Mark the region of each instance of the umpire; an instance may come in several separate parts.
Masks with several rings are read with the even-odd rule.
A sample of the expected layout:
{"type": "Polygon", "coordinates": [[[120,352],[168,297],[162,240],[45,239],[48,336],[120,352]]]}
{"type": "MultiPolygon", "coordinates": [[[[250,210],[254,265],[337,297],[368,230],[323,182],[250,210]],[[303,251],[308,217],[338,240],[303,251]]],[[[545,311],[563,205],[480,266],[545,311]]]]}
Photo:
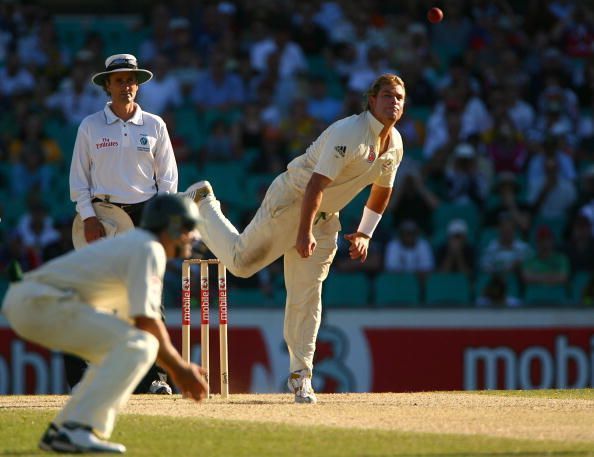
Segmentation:
{"type": "MultiPolygon", "coordinates": [[[[143,111],[135,100],[140,85],[149,81],[153,75],[149,70],[138,68],[137,58],[130,54],[117,54],[105,59],[105,70],[92,76],[92,82],[104,89],[110,99],[104,109],[85,118],[81,123],[77,132],[69,178],[71,200],[76,202],[78,223],[82,223],[84,235],[83,242],[90,243],[109,234],[95,211],[96,203],[115,205],[127,213],[135,226],[139,226],[143,205],[160,193],[176,193],[178,182],[177,166],[166,125],[159,116],[143,111]]],[[[172,394],[164,372],[154,365],[137,387],[134,393],[153,393],[172,394]]],[[[79,381],[86,367],[86,362],[66,354],[64,358],[67,381],[71,388],[79,381]]]]}

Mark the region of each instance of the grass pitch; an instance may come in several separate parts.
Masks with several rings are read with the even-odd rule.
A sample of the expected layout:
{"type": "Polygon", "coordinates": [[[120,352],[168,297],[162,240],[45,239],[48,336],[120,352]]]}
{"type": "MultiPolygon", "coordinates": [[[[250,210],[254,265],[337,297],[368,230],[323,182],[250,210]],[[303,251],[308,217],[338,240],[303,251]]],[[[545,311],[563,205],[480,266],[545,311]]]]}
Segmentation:
{"type": "MultiPolygon", "coordinates": [[[[215,398],[199,405],[175,397],[134,396],[119,419],[112,440],[126,444],[129,456],[209,456],[272,456],[276,457],[321,456],[458,456],[462,457],[479,456],[594,456],[594,392],[590,390],[569,390],[565,391],[511,391],[387,394],[360,394],[320,395],[318,405],[293,405],[289,395],[233,395],[230,402],[215,398]]],[[[56,396],[5,397],[0,397],[0,455],[22,456],[49,455],[36,448],[39,437],[66,397],[56,396]]]]}

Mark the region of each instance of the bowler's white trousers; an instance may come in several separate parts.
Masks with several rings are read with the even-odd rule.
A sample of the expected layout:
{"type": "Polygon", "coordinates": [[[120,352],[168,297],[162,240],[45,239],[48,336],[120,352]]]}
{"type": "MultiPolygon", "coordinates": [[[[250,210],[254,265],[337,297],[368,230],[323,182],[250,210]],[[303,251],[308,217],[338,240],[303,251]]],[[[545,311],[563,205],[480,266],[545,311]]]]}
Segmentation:
{"type": "Polygon", "coordinates": [[[295,245],[303,195],[287,183],[286,174],[281,174],[271,184],[260,207],[254,217],[241,234],[237,230],[221,212],[219,202],[210,194],[199,203],[199,230],[207,247],[221,260],[233,275],[247,278],[284,255],[284,275],[287,298],[285,307],[284,336],[290,353],[290,372],[306,368],[312,373],[317,333],[320,325],[322,305],[321,300],[322,283],[326,278],[336,252],[336,240],[340,225],[337,213],[325,215],[325,219],[320,216],[312,229],[317,245],[312,256],[304,259],[296,252],[295,245]]]}
{"type": "Polygon", "coordinates": [[[110,314],[101,312],[82,302],[74,292],[61,290],[45,284],[26,280],[11,285],[6,295],[2,311],[17,334],[26,339],[50,349],[71,353],[81,357],[90,363],[81,381],[73,391],[70,399],[53,421],[57,426],[69,420],[90,426],[102,437],[109,438],[113,430],[117,413],[127,402],[135,387],[155,361],[159,345],[155,337],[110,314]]]}

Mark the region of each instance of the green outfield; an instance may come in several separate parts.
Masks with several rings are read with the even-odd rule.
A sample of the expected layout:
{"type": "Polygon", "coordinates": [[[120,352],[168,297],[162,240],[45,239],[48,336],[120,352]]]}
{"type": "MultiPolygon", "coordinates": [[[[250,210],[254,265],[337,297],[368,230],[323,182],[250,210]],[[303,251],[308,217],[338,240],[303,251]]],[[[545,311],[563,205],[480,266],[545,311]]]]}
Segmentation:
{"type": "MultiPolygon", "coordinates": [[[[592,390],[511,392],[376,394],[320,395],[319,405],[293,405],[287,395],[234,395],[230,402],[215,398],[202,405],[195,405],[178,397],[134,397],[119,419],[112,439],[127,445],[129,456],[275,456],[498,456],[594,456],[594,394],[592,390]]],[[[65,398],[56,396],[24,397],[0,396],[0,456],[48,455],[36,448],[38,438],[65,398]]]]}

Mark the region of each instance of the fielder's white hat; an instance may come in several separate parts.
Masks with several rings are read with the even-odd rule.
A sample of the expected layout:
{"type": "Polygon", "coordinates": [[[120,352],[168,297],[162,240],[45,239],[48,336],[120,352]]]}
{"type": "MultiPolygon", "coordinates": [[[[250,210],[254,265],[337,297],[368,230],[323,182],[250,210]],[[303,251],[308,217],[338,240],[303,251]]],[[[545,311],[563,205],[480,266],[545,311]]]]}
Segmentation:
{"type": "Polygon", "coordinates": [[[103,87],[107,75],[113,73],[117,72],[132,71],[136,73],[137,81],[139,85],[148,82],[153,76],[152,72],[145,69],[138,68],[138,63],[136,57],[131,54],[116,54],[107,58],[105,62],[105,71],[100,72],[92,76],[92,82],[98,86],[103,87]]]}
{"type": "MultiPolygon", "coordinates": [[[[106,202],[97,202],[92,205],[99,220],[103,225],[107,237],[112,237],[125,232],[134,228],[134,224],[128,214],[122,208],[106,202]]],[[[80,249],[88,244],[84,234],[84,224],[79,214],[77,214],[74,219],[72,229],[72,240],[75,249],[80,249]]]]}

